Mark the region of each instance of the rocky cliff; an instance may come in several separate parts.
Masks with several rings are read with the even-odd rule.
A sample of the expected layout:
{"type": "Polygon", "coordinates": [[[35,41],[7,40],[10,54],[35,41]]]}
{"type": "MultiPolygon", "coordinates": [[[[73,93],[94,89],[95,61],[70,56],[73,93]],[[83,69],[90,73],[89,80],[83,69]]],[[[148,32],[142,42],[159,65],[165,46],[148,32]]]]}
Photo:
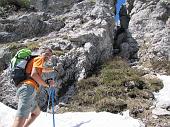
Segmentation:
{"type": "Polygon", "coordinates": [[[170,5],[169,1],[163,0],[127,0],[127,6],[131,19],[129,25],[129,30],[132,35],[132,36],[137,42],[139,46],[139,50],[138,55],[140,64],[144,66],[149,68],[153,68],[162,72],[168,72],[168,68],[170,67],[169,60],[170,62],[170,5]]]}

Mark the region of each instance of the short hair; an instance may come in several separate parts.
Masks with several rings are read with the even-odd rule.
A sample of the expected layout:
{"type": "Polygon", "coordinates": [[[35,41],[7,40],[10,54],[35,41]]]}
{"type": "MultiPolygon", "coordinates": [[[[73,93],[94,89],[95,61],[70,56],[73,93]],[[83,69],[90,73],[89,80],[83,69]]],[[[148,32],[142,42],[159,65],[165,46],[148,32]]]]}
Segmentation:
{"type": "Polygon", "coordinates": [[[52,53],[53,52],[51,48],[49,47],[42,47],[41,46],[40,51],[41,54],[46,52],[47,51],[51,52],[52,53]]]}

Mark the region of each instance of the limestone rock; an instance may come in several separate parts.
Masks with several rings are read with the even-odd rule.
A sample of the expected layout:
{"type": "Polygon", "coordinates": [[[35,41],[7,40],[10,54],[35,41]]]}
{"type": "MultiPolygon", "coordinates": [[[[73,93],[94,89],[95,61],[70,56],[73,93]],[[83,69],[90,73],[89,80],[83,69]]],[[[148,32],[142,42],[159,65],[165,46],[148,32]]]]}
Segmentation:
{"type": "Polygon", "coordinates": [[[42,1],[38,0],[32,0],[30,1],[32,6],[35,6],[33,7],[40,11],[50,12],[52,13],[61,14],[65,12],[69,11],[69,10],[74,4],[75,3],[82,1],[83,0],[61,0],[63,1],[57,0],[40,0],[42,1]]]}
{"type": "Polygon", "coordinates": [[[25,14],[20,16],[18,15],[14,16],[10,16],[6,19],[0,19],[0,29],[1,27],[0,34],[0,39],[1,43],[4,42],[18,41],[19,40],[23,38],[27,38],[32,37],[41,36],[45,34],[53,31],[57,31],[61,29],[65,24],[60,20],[59,20],[52,18],[48,17],[48,15],[42,12],[35,13],[33,12],[29,14],[25,14]]]}
{"type": "Polygon", "coordinates": [[[139,49],[138,56],[142,65],[146,67],[150,67],[150,68],[156,63],[160,61],[168,63],[169,59],[170,51],[170,35],[169,37],[170,29],[170,23],[169,25],[170,17],[169,19],[170,11],[170,3],[165,1],[153,0],[144,1],[138,0],[130,0],[126,2],[128,2],[131,19],[129,25],[129,30],[132,34],[132,37],[136,40],[139,45],[139,49]]]}

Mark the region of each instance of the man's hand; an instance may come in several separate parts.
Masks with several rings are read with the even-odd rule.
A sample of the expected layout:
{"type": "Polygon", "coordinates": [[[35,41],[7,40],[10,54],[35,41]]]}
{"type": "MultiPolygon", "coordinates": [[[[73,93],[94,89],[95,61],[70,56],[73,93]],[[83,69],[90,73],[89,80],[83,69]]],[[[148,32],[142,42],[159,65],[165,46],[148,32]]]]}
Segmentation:
{"type": "Polygon", "coordinates": [[[55,81],[54,80],[50,80],[49,83],[50,87],[55,87],[55,81]]]}
{"type": "Polygon", "coordinates": [[[55,66],[54,65],[53,70],[58,71],[61,67],[62,69],[62,64],[61,63],[57,63],[57,66],[55,66]]]}

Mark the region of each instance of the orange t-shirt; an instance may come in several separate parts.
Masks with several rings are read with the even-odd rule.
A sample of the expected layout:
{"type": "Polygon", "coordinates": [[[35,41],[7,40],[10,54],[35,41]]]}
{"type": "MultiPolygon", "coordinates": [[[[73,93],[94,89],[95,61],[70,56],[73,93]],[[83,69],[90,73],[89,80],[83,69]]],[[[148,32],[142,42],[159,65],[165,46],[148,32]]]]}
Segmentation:
{"type": "MultiPolygon", "coordinates": [[[[35,67],[37,71],[40,76],[42,75],[43,66],[44,62],[44,58],[40,56],[33,58],[28,64],[26,70],[27,73],[30,74],[31,74],[32,68],[34,68],[35,67]]],[[[28,80],[24,80],[23,83],[33,86],[38,92],[39,86],[33,79],[26,79],[28,80]]]]}

